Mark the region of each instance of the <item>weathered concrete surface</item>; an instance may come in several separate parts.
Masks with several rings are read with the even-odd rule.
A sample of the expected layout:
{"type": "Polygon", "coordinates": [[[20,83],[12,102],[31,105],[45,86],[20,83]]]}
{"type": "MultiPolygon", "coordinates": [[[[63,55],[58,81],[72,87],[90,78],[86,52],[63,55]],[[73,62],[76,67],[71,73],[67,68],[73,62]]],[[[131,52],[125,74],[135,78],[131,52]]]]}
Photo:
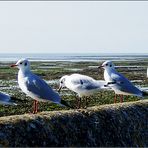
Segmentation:
{"type": "Polygon", "coordinates": [[[65,146],[112,146],[137,147],[141,146],[144,147],[148,147],[148,100],[143,100],[141,101],[112,105],[98,106],[92,107],[87,109],[79,110],[58,111],[48,112],[43,112],[36,115],[28,115],[30,114],[3,117],[0,118],[0,145],[3,146],[65,146]]]}

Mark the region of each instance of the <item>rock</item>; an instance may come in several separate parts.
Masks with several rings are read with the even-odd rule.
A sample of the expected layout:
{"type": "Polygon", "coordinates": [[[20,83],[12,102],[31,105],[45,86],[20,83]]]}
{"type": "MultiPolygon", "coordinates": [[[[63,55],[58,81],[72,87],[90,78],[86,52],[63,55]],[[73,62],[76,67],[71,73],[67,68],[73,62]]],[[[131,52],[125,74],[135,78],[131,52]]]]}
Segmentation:
{"type": "Polygon", "coordinates": [[[87,147],[91,146],[96,147],[131,147],[147,147],[148,145],[148,100],[139,101],[127,103],[120,103],[108,105],[97,106],[86,109],[72,110],[64,111],[60,111],[42,112],[35,115],[26,114],[22,115],[9,116],[0,118],[0,146],[11,147],[34,147],[32,146],[41,147],[47,147],[51,146],[58,147],[56,146],[69,147],[87,147]]]}

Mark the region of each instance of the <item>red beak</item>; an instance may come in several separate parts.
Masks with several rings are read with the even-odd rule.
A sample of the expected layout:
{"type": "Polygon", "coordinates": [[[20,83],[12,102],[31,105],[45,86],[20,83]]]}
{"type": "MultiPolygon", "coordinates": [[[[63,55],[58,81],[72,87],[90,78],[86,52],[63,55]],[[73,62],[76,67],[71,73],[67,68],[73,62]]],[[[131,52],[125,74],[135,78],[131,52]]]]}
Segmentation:
{"type": "Polygon", "coordinates": [[[18,65],[15,64],[13,64],[9,67],[16,67],[18,65]]]}

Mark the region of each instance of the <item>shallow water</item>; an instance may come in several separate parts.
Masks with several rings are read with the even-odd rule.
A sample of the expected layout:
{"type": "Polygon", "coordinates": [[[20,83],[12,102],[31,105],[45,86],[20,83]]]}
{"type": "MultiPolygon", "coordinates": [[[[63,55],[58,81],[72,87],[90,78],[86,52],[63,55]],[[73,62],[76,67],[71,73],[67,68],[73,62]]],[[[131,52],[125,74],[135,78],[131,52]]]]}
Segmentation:
{"type": "Polygon", "coordinates": [[[7,54],[4,53],[0,55],[0,61],[3,62],[12,61],[16,61],[21,58],[27,58],[31,60],[32,61],[66,61],[100,61],[108,60],[121,61],[127,61],[125,60],[131,61],[129,60],[134,61],[140,59],[144,59],[148,58],[148,54],[122,54],[124,53],[119,54],[103,53],[104,54],[96,53],[76,53],[78,54],[74,53],[38,53],[40,54],[34,53],[25,53],[21,54],[17,53],[13,53],[7,54]]]}

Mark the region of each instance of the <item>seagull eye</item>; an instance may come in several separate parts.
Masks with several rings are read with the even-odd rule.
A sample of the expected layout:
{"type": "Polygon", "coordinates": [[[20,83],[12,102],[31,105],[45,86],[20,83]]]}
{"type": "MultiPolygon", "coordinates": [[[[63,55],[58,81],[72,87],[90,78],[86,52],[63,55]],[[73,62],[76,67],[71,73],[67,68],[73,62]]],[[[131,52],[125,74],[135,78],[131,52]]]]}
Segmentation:
{"type": "Polygon", "coordinates": [[[63,78],[60,83],[63,84],[65,82],[65,78],[63,78]]]}
{"type": "Polygon", "coordinates": [[[25,63],[25,66],[27,66],[27,63],[25,63]]]}
{"type": "Polygon", "coordinates": [[[109,66],[112,67],[112,65],[109,66]]]}

